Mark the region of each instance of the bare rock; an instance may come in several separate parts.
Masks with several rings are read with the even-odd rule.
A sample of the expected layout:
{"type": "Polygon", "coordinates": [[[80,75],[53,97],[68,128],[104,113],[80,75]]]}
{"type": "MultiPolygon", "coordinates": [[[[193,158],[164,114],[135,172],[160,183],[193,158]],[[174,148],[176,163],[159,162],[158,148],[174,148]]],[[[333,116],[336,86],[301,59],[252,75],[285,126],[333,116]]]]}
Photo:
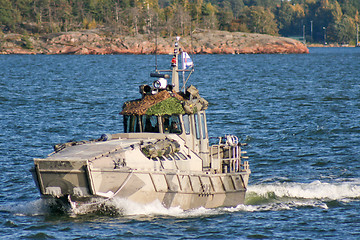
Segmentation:
{"type": "MultiPolygon", "coordinates": [[[[69,32],[49,34],[38,37],[27,37],[17,34],[10,34],[1,36],[0,54],[100,54],[159,54],[171,54],[173,51],[173,44],[174,38],[162,38],[158,37],[155,42],[155,36],[145,35],[126,36],[116,35],[109,36],[99,30],[88,30],[90,31],[69,32]],[[155,43],[157,40],[157,47],[155,43]]],[[[291,53],[309,53],[308,48],[302,43],[296,40],[288,38],[278,37],[262,34],[256,34],[236,32],[217,31],[213,30],[209,31],[202,30],[194,33],[191,38],[189,35],[181,39],[181,45],[185,51],[197,54],[270,54],[278,53],[280,54],[291,53]]]]}

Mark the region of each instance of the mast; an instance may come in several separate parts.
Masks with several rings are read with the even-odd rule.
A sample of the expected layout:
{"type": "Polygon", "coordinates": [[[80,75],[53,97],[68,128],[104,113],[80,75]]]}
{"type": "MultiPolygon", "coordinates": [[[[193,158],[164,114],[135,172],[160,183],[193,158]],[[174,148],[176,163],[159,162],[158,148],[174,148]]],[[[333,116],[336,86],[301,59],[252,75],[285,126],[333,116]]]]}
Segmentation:
{"type": "Polygon", "coordinates": [[[156,66],[155,73],[151,73],[150,75],[151,77],[164,78],[169,78],[171,77],[167,74],[161,74],[164,72],[171,72],[172,74],[171,78],[172,82],[171,81],[172,90],[179,92],[180,90],[179,76],[179,72],[189,72],[187,78],[183,83],[181,90],[185,89],[185,86],[190,77],[190,76],[194,70],[193,64],[191,59],[185,55],[184,55],[187,60],[185,61],[190,61],[190,64],[185,65],[184,69],[179,69],[179,55],[183,53],[181,48],[179,47],[179,43],[180,37],[176,37],[176,38],[173,55],[171,62],[171,68],[167,70],[161,70],[157,69],[157,63],[156,66]],[[188,70],[186,66],[192,66],[192,68],[188,70]]]}
{"type": "Polygon", "coordinates": [[[359,25],[358,24],[356,25],[357,29],[357,35],[356,46],[360,47],[358,46],[360,46],[359,39],[359,25]]]}
{"type": "Polygon", "coordinates": [[[172,60],[171,67],[172,65],[172,84],[176,92],[179,92],[179,84],[178,67],[178,56],[180,51],[179,44],[180,37],[176,37],[175,47],[174,50],[174,54],[172,60]]]}

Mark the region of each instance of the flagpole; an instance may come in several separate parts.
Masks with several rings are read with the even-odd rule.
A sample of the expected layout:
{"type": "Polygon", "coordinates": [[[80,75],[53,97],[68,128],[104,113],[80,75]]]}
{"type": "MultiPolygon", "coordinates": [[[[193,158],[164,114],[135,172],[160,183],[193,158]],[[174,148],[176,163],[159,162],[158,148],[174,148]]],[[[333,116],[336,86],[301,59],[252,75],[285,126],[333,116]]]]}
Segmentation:
{"type": "Polygon", "coordinates": [[[194,66],[193,62],[189,55],[188,56],[187,52],[182,52],[181,56],[183,65],[182,68],[184,69],[180,70],[183,72],[183,88],[182,86],[181,90],[184,90],[185,93],[185,88],[186,84],[189,79],[190,76],[194,70],[193,66],[194,66]],[[189,72],[189,73],[187,77],[185,76],[185,72],[189,72]],[[187,66],[188,67],[191,66],[191,70],[187,70],[187,66]]]}
{"type": "MultiPolygon", "coordinates": [[[[183,56],[184,54],[184,52],[181,53],[182,61],[182,69],[185,70],[186,68],[185,63],[184,60],[185,62],[185,57],[183,56]]],[[[186,72],[182,71],[183,78],[183,82],[184,94],[185,92],[185,73],[186,72]]]]}

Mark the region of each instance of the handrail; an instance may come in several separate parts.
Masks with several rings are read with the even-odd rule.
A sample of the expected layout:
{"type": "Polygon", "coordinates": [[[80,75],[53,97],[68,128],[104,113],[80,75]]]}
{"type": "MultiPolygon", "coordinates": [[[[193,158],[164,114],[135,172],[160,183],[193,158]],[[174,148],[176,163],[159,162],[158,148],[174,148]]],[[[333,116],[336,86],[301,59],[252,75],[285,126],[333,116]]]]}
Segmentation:
{"type": "Polygon", "coordinates": [[[211,145],[210,148],[210,154],[211,168],[212,168],[217,172],[225,173],[230,172],[240,172],[244,169],[242,169],[241,158],[242,158],[241,153],[245,153],[242,151],[239,145],[240,144],[232,145],[220,143],[219,144],[211,145]]]}

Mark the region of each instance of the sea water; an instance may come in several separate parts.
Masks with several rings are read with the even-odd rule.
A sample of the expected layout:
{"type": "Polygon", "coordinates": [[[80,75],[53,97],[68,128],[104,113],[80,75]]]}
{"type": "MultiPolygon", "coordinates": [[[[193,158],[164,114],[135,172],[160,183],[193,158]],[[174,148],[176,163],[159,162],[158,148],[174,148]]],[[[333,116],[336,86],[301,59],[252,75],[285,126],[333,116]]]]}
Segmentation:
{"type": "MultiPolygon", "coordinates": [[[[310,54],[300,55],[192,55],[196,68],[187,85],[193,84],[200,90],[200,94],[210,102],[207,116],[210,138],[234,133],[247,145],[246,149],[252,171],[245,204],[229,208],[206,209],[202,208],[185,211],[179,208],[165,209],[159,201],[144,206],[122,199],[113,199],[110,212],[82,212],[67,214],[51,211],[41,198],[29,171],[33,164],[33,158],[44,158],[51,152],[53,145],[71,140],[86,140],[100,137],[104,133],[120,133],[123,128],[120,112],[125,101],[140,97],[138,86],[142,84],[151,84],[154,80],[148,76],[155,66],[155,55],[78,56],[14,55],[0,56],[0,239],[217,239],[360,239],[360,48],[310,48],[310,54]]],[[[166,69],[170,67],[171,56],[157,56],[157,64],[160,69],[166,69]]]]}

